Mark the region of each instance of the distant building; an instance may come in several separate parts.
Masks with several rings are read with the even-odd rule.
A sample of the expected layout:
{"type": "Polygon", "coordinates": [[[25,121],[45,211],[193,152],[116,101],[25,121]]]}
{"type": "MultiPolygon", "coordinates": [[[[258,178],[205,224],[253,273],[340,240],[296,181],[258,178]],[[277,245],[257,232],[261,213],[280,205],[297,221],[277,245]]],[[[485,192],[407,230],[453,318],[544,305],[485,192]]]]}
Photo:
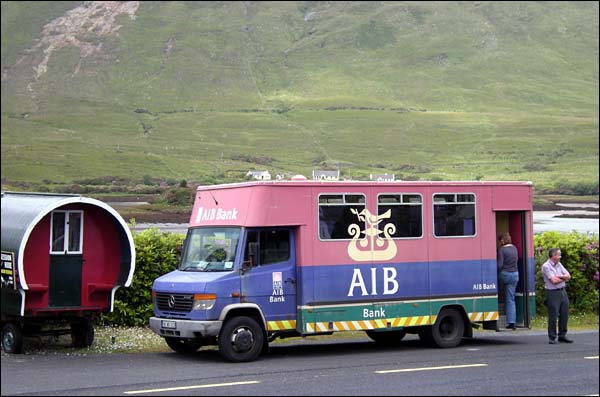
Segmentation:
{"type": "Polygon", "coordinates": [[[313,170],[312,175],[312,180],[317,180],[338,181],[340,176],[340,172],[339,170],[333,171],[313,170]]]}
{"type": "Polygon", "coordinates": [[[249,179],[264,180],[271,180],[271,174],[267,171],[248,171],[247,175],[245,176],[249,179]]]}
{"type": "Polygon", "coordinates": [[[388,182],[395,181],[395,174],[391,174],[384,173],[386,174],[370,174],[370,180],[374,181],[383,182],[388,182]]]}

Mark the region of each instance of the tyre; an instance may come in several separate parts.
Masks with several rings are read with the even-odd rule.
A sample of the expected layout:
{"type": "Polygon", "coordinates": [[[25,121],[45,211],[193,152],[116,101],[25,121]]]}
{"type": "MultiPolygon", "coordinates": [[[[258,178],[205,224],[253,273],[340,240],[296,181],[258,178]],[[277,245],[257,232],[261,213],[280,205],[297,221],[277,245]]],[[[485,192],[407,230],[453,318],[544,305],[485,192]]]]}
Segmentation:
{"type": "Polygon", "coordinates": [[[440,312],[434,324],[431,328],[431,332],[430,339],[435,346],[442,348],[448,348],[457,346],[460,343],[464,333],[464,327],[465,327],[463,318],[458,310],[453,308],[446,308],[440,312]]]}
{"type": "Polygon", "coordinates": [[[367,336],[378,344],[385,345],[392,345],[397,344],[403,339],[406,334],[406,332],[402,330],[394,331],[381,331],[367,330],[366,332],[367,336]]]}
{"type": "Polygon", "coordinates": [[[2,349],[8,354],[19,354],[22,352],[23,342],[23,336],[21,328],[18,323],[7,323],[2,329],[2,349]]]}
{"type": "Polygon", "coordinates": [[[92,320],[87,318],[83,318],[71,322],[71,333],[72,343],[73,347],[80,348],[84,348],[89,347],[93,343],[94,337],[94,325],[92,320]]]}
{"type": "Polygon", "coordinates": [[[242,316],[232,318],[225,323],[220,333],[218,343],[220,352],[224,359],[231,362],[247,362],[256,360],[263,349],[265,340],[263,331],[257,321],[249,317],[242,316]]]}
{"type": "Polygon", "coordinates": [[[179,338],[165,337],[165,341],[169,347],[173,350],[177,352],[184,353],[189,353],[197,351],[198,349],[202,347],[202,343],[198,341],[192,341],[179,338]]]}

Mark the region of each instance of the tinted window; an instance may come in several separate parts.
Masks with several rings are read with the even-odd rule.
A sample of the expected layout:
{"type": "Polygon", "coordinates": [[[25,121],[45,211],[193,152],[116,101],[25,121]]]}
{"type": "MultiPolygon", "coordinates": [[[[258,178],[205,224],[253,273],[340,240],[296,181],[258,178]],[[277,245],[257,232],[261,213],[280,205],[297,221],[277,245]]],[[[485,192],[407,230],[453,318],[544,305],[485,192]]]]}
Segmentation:
{"type": "Polygon", "coordinates": [[[388,223],[394,224],[396,231],[390,235],[393,238],[399,238],[422,237],[422,200],[420,195],[416,194],[383,194],[378,197],[378,216],[389,215],[389,218],[383,219],[378,226],[378,230],[383,230],[388,223]]]}
{"type": "Polygon", "coordinates": [[[459,236],[472,236],[476,234],[475,211],[475,196],[472,194],[437,194],[433,196],[434,206],[434,234],[436,237],[459,236]]]}
{"type": "Polygon", "coordinates": [[[365,222],[358,219],[358,214],[365,209],[365,197],[361,194],[326,194],[319,196],[319,237],[324,240],[351,239],[354,237],[348,233],[349,226],[353,224],[357,224],[361,230],[365,230],[365,222]]]}
{"type": "Polygon", "coordinates": [[[258,266],[287,261],[290,257],[290,234],[289,230],[262,230],[258,231],[248,231],[246,242],[246,247],[244,255],[244,261],[251,263],[252,266],[258,266]],[[257,254],[258,258],[254,258],[257,254]]]}

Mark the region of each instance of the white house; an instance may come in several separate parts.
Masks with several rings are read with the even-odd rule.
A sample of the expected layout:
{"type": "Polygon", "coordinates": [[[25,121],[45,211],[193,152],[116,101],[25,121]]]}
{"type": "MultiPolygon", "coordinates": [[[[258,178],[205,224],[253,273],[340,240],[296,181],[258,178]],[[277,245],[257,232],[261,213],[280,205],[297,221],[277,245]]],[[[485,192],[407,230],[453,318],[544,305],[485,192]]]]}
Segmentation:
{"type": "Polygon", "coordinates": [[[267,171],[248,171],[247,175],[245,176],[249,179],[264,180],[271,180],[271,174],[267,171]]]}
{"type": "Polygon", "coordinates": [[[386,174],[370,174],[370,180],[374,181],[383,182],[388,182],[395,181],[395,174],[391,174],[384,173],[386,174]]]}
{"type": "Polygon", "coordinates": [[[340,171],[339,170],[333,171],[313,170],[312,175],[312,179],[315,180],[320,180],[335,181],[339,180],[340,175],[340,171]]]}

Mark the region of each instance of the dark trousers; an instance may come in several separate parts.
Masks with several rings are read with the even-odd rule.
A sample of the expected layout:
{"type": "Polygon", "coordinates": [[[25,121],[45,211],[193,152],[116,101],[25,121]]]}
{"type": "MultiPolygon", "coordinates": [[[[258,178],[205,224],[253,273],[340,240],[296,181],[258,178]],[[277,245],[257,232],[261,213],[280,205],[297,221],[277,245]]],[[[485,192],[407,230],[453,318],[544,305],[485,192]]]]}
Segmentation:
{"type": "Polygon", "coordinates": [[[561,338],[566,337],[569,311],[569,299],[565,288],[558,290],[546,290],[548,313],[548,335],[550,339],[555,339],[557,335],[556,323],[558,318],[558,336],[561,338]]]}

